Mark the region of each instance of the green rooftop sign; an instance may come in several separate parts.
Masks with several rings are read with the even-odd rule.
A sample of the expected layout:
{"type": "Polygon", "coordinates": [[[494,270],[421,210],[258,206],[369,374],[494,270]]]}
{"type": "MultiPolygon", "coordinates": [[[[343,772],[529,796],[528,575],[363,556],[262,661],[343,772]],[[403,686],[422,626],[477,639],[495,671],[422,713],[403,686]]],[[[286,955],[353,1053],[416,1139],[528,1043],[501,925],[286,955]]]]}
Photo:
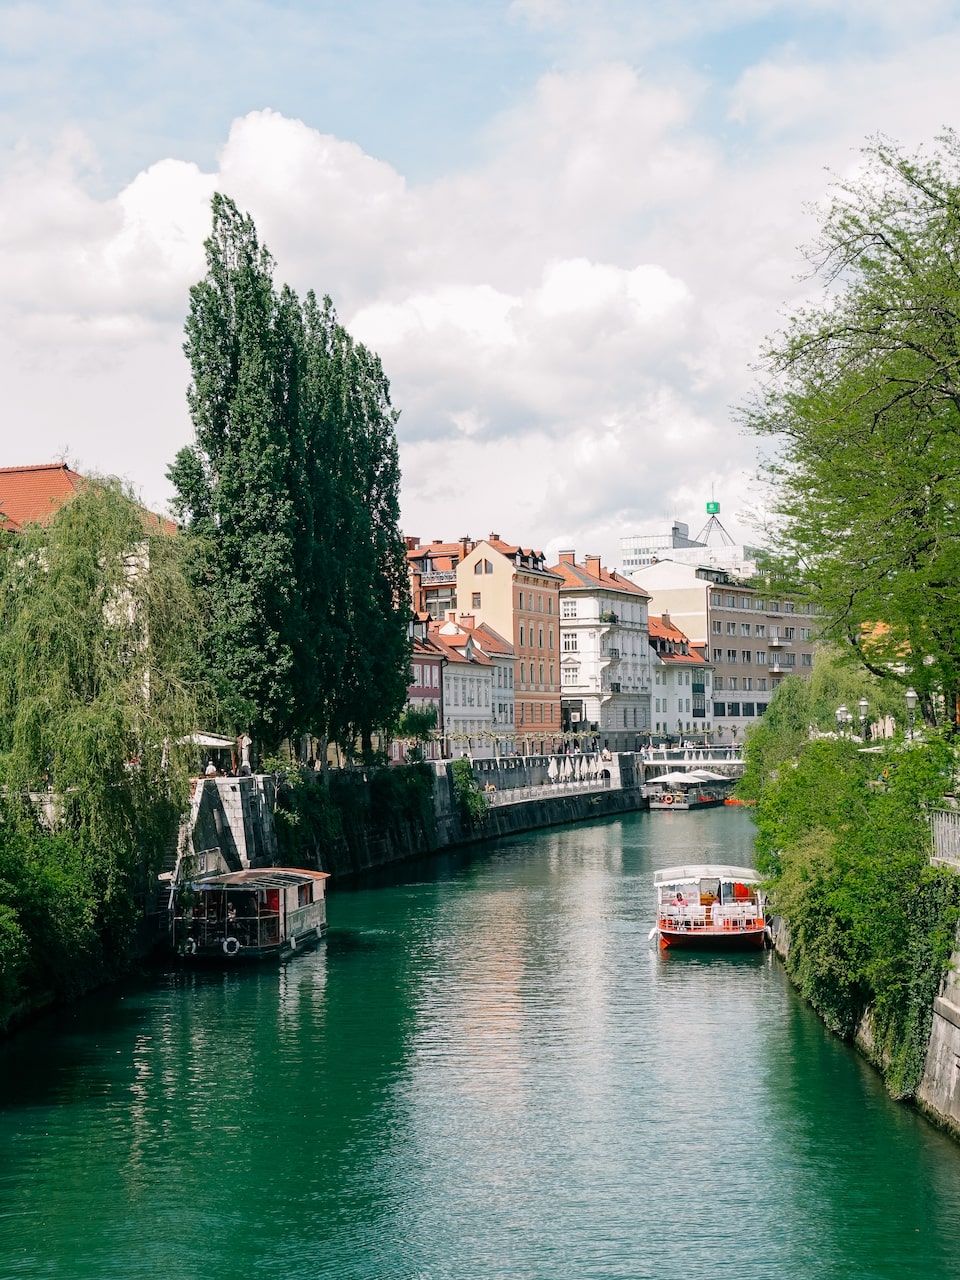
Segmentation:
{"type": "Polygon", "coordinates": [[[720,503],[716,501],[708,501],[706,504],[706,513],[709,515],[715,515],[719,514],[720,508],[720,503]]]}

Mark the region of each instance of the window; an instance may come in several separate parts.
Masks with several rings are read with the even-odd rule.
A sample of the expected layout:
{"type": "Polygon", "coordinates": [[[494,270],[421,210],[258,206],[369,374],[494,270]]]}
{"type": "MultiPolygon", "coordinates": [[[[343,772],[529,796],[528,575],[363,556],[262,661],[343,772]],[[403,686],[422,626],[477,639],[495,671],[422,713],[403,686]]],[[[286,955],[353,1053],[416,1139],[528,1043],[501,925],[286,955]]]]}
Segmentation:
{"type": "Polygon", "coordinates": [[[756,706],[756,716],[762,716],[767,709],[768,704],[759,702],[755,704],[756,706]]]}
{"type": "Polygon", "coordinates": [[[803,653],[801,656],[801,665],[808,667],[812,666],[812,654],[808,653],[803,653]]]}
{"type": "Polygon", "coordinates": [[[484,574],[493,574],[493,567],[492,563],[488,560],[484,560],[484,574]]]}
{"type": "Polygon", "coordinates": [[[733,595],[725,595],[725,606],[728,608],[736,608],[736,597],[733,595]]]}
{"type": "Polygon", "coordinates": [[[713,592],[710,597],[711,606],[718,607],[722,605],[722,598],[720,594],[721,593],[713,592]]]}
{"type": "Polygon", "coordinates": [[[714,662],[719,662],[723,660],[723,650],[720,648],[713,648],[712,653],[712,658],[714,662]]]}
{"type": "Polygon", "coordinates": [[[767,655],[765,651],[757,651],[756,656],[756,660],[758,665],[767,665],[767,655]]]}
{"type": "Polygon", "coordinates": [[[714,690],[722,690],[724,687],[724,677],[721,675],[717,675],[714,680],[714,690]]]}
{"type": "Polygon", "coordinates": [[[741,651],[741,659],[742,663],[747,664],[752,663],[752,651],[748,650],[741,651]]]}
{"type": "Polygon", "coordinates": [[[481,592],[472,592],[472,606],[475,610],[481,608],[481,592]]]}
{"type": "Polygon", "coordinates": [[[554,611],[553,607],[554,601],[553,597],[551,595],[548,599],[548,614],[552,615],[554,611]]]}
{"type": "Polygon", "coordinates": [[[739,702],[732,702],[727,704],[727,712],[728,716],[739,717],[741,714],[739,702]]]}
{"type": "Polygon", "coordinates": [[[753,687],[753,679],[749,677],[745,677],[743,681],[743,687],[744,691],[752,691],[753,687]]]}
{"type": "Polygon", "coordinates": [[[562,680],[564,685],[577,685],[579,676],[579,668],[576,666],[566,666],[562,668],[562,680]]]}
{"type": "Polygon", "coordinates": [[[551,624],[548,630],[548,647],[552,652],[555,648],[554,641],[554,630],[551,624]]]}
{"type": "Polygon", "coordinates": [[[713,713],[714,717],[722,717],[726,715],[726,704],[722,702],[713,702],[713,713]]]}
{"type": "Polygon", "coordinates": [[[573,618],[577,617],[577,600],[573,598],[563,598],[561,601],[561,616],[564,618],[573,618]]]}
{"type": "Polygon", "coordinates": [[[521,610],[524,608],[524,594],[522,590],[518,594],[518,609],[521,610]]]}
{"type": "Polygon", "coordinates": [[[751,633],[751,625],[748,621],[747,623],[741,623],[740,630],[741,637],[742,636],[750,637],[751,633]]]}
{"type": "Polygon", "coordinates": [[[795,640],[796,627],[788,626],[784,628],[784,638],[787,640],[795,640]]]}
{"type": "Polygon", "coordinates": [[[525,626],[523,622],[520,622],[519,627],[519,647],[522,648],[525,646],[525,626]]]}
{"type": "Polygon", "coordinates": [[[712,620],[712,633],[716,635],[721,634],[722,630],[722,625],[720,620],[712,620]]]}
{"type": "Polygon", "coordinates": [[[544,680],[544,664],[541,662],[539,665],[539,682],[542,687],[544,680]]]}
{"type": "Polygon", "coordinates": [[[755,714],[755,705],[751,702],[744,702],[742,705],[741,715],[745,718],[753,717],[755,714]]]}
{"type": "Polygon", "coordinates": [[[554,673],[555,670],[554,665],[551,663],[549,669],[549,682],[552,688],[555,682],[554,673]]]}
{"type": "Polygon", "coordinates": [[[757,691],[767,691],[767,682],[766,678],[758,678],[757,683],[757,691]]]}
{"type": "Polygon", "coordinates": [[[544,646],[544,631],[542,625],[538,629],[538,647],[542,649],[544,646]]]}
{"type": "Polygon", "coordinates": [[[726,634],[732,636],[736,635],[736,623],[727,621],[726,626],[726,634]]]}
{"type": "Polygon", "coordinates": [[[483,573],[483,564],[482,560],[478,560],[474,566],[474,574],[479,575],[483,573]]]}
{"type": "Polygon", "coordinates": [[[562,635],[563,652],[576,652],[578,649],[578,636],[576,632],[564,632],[562,635]]]}
{"type": "Polygon", "coordinates": [[[755,633],[757,637],[765,637],[765,625],[761,623],[756,625],[755,633]]]}
{"type": "Polygon", "coordinates": [[[728,663],[733,664],[737,663],[737,651],[732,649],[728,649],[726,653],[726,659],[728,663]]]}
{"type": "Polygon", "coordinates": [[[729,690],[734,691],[738,690],[738,677],[734,676],[728,677],[728,682],[727,686],[729,690]]]}

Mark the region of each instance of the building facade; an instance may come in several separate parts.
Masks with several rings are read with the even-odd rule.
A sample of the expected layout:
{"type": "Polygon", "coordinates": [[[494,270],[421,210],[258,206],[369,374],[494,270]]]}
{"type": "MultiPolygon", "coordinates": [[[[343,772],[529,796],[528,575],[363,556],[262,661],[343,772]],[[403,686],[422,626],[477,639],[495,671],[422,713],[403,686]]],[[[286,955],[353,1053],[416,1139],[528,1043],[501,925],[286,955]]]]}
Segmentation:
{"type": "Polygon", "coordinates": [[[562,737],[559,673],[559,598],[560,578],[546,567],[544,553],[505,542],[495,533],[474,545],[457,566],[456,593],[462,611],[471,613],[478,624],[486,625],[509,643],[514,653],[514,738],[517,750],[524,754],[546,753],[559,747],[562,737]]]}
{"type": "Polygon", "coordinates": [[[578,565],[574,551],[564,551],[551,571],[560,579],[560,661],[563,723],[565,734],[598,739],[612,750],[633,750],[648,741],[651,724],[651,658],[647,620],[647,592],[621,575],[602,567],[600,557],[588,556],[578,565]]]}
{"type": "Polygon", "coordinates": [[[805,676],[812,672],[818,616],[816,607],[770,585],[739,578],[726,570],[686,565],[664,560],[635,572],[631,577],[649,592],[651,614],[668,614],[672,622],[698,647],[703,646],[713,670],[712,722],[714,740],[729,743],[738,741],[766,710],[771,696],[784,676],[794,674],[805,676]]]}
{"type": "Polygon", "coordinates": [[[693,645],[685,634],[665,615],[649,617],[650,646],[653,657],[653,741],[659,744],[681,741],[709,742],[713,735],[713,669],[702,648],[693,645]]]}

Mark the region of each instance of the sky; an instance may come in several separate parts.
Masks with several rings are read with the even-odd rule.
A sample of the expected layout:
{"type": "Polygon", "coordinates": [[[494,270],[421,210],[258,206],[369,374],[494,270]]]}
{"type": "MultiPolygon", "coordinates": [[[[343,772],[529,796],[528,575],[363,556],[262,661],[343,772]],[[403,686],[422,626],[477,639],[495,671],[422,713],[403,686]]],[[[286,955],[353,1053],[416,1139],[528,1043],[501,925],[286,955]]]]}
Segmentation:
{"type": "Polygon", "coordinates": [[[276,263],[278,283],[331,296],[347,329],[380,354],[399,411],[403,532],[425,540],[499,535],[551,555],[564,548],[618,565],[621,535],[659,530],[678,518],[698,533],[713,498],[731,535],[756,541],[752,523],[764,505],[756,474],[762,446],[738,427],[735,412],[758,382],[758,355],[795,307],[819,294],[802,257],[834,182],[856,176],[868,138],[884,133],[911,152],[959,121],[960,7],[940,0],[557,0],[223,0],[212,6],[177,0],[0,0],[0,466],[68,459],[81,471],[120,475],[156,510],[170,503],[166,468],[192,438],[182,340],[190,286],[202,277],[212,194],[221,190],[251,214],[276,263]]]}

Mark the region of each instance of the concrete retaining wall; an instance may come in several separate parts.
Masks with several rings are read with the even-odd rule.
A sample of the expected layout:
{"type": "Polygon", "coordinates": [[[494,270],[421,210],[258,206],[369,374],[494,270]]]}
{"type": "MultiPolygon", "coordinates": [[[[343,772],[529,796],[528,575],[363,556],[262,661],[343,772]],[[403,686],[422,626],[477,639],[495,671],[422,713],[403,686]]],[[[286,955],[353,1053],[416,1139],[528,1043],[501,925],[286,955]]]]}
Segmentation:
{"type": "Polygon", "coordinates": [[[951,965],[941,993],[934,1001],[933,1018],[922,1080],[917,1095],[917,1104],[928,1116],[960,1138],[960,938],[951,959],[951,965]]]}

